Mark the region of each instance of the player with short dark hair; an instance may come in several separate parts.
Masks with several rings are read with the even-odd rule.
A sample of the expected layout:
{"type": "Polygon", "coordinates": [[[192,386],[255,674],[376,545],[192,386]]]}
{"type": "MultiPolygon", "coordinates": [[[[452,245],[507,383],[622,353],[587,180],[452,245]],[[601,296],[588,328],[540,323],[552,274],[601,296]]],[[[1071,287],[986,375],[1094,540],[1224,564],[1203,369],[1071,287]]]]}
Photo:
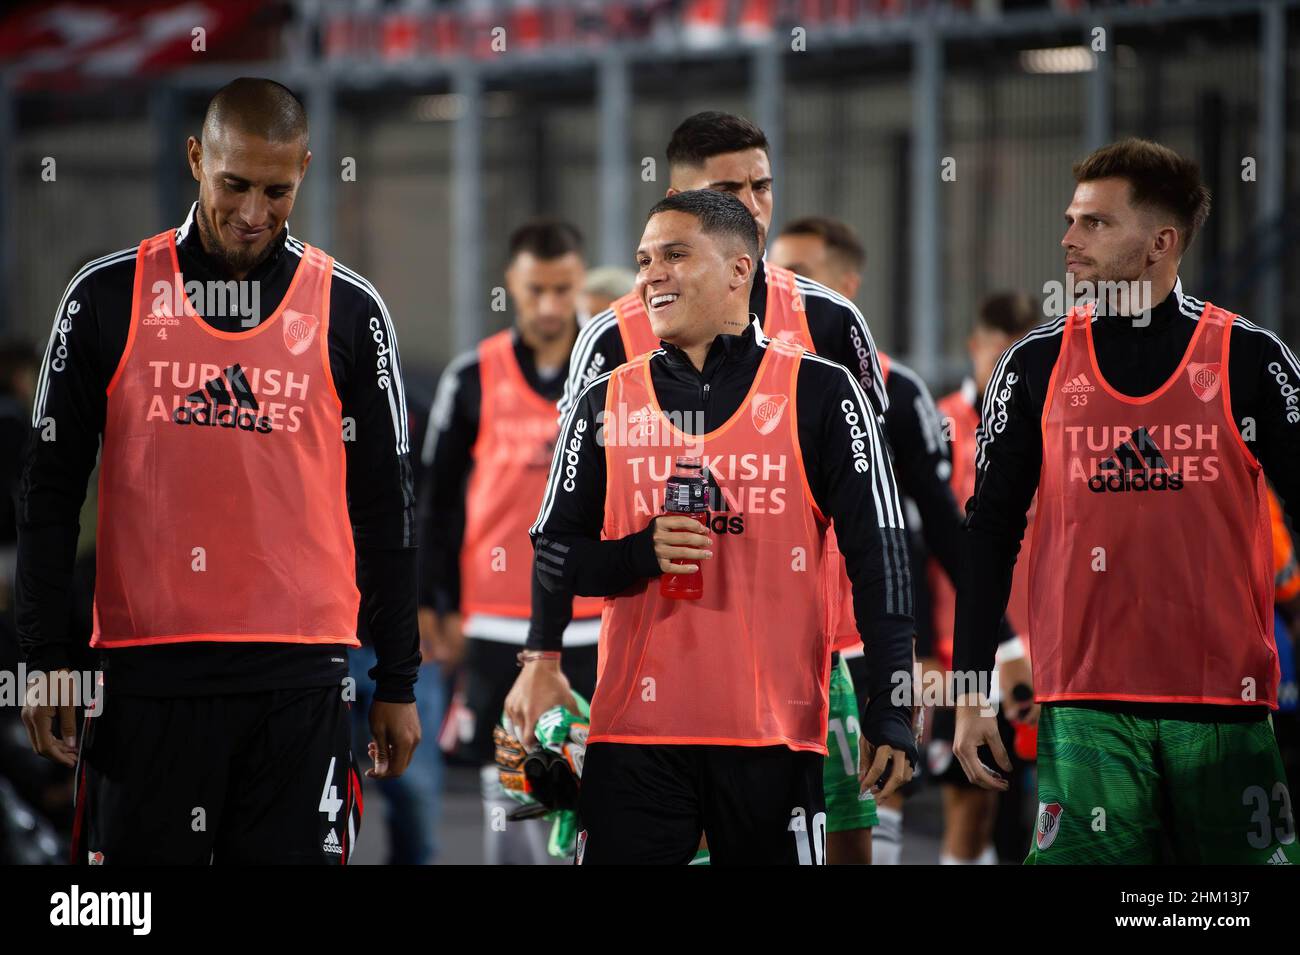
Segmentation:
{"type": "MultiPolygon", "coordinates": [[[[484,809],[484,851],[489,863],[541,863],[549,861],[544,827],[538,822],[505,822],[515,803],[501,788],[494,758],[493,731],[518,670],[517,658],[527,639],[533,586],[532,547],[527,533],[543,491],[558,429],[555,407],[578,328],[578,300],[584,284],[582,236],[571,223],[542,217],[522,224],[509,237],[505,284],[515,313],[511,327],[488,337],[475,350],[455,358],[442,375],[431,413],[423,453],[428,476],[422,491],[422,627],[437,659],[449,663],[464,662],[445,731],[444,745],[480,766],[484,809]]],[[[568,646],[561,678],[586,697],[594,690],[600,601],[581,600],[565,636],[568,646]]]]}
{"type": "MultiPolygon", "coordinates": [[[[796,342],[851,370],[878,416],[884,413],[888,403],[877,350],[862,315],[850,301],[824,285],[759,259],[756,263],[749,307],[768,336],[796,342]]],[[[667,196],[703,188],[736,196],[755,219],[760,255],[765,248],[772,211],[772,177],[765,135],[745,118],[707,110],[688,117],[673,132],[667,150],[671,178],[667,196]]],[[[658,346],[639,298],[631,292],[585,324],[576,342],[560,407],[563,414],[590,379],[658,346]]],[[[542,712],[567,700],[563,688],[551,678],[554,667],[546,660],[526,665],[506,705],[515,724],[530,728],[542,712]]],[[[529,649],[559,650],[570,613],[565,596],[538,588],[529,649]]],[[[843,602],[849,596],[839,557],[832,552],[827,572],[835,578],[843,602]]]]}
{"type": "MultiPolygon", "coordinates": [[[[1000,359],[987,389],[978,435],[976,488],[967,510],[967,578],[959,588],[954,656],[958,672],[985,673],[992,662],[996,619],[1005,609],[1029,505],[1037,491],[1028,603],[1035,699],[1042,705],[1038,738],[1038,822],[1028,861],[1038,863],[1152,863],[1171,848],[1177,861],[1195,863],[1294,863],[1300,860],[1290,799],[1269,715],[1277,705],[1278,665],[1273,629],[1273,576],[1265,472],[1295,522],[1300,494],[1300,412],[1294,403],[1300,364],[1274,333],[1184,292],[1178,266],[1210,203],[1195,164],[1156,142],[1128,140],[1101,148],[1074,166],[1076,184],[1061,242],[1068,274],[1086,300],[1014,344],[1000,359]]],[[[1011,767],[981,692],[970,692],[958,708],[955,751],[970,780],[1002,790],[1007,783],[978,759],[977,748],[986,743],[1003,771],[1011,767]]]]}
{"type": "Polygon", "coordinates": [[[825,855],[822,779],[826,748],[830,639],[825,568],[827,526],[835,523],[872,665],[871,701],[864,723],[863,788],[889,794],[909,779],[916,750],[911,728],[912,602],[899,500],[874,410],[851,371],[783,340],[766,338],[748,310],[760,239],[753,217],[736,197],[708,189],[669,195],[651,210],[639,249],[636,293],[661,346],[589,382],[566,416],[540,513],[533,527],[537,577],[551,593],[605,595],[600,664],[580,796],[580,863],[688,863],[705,834],[713,863],[823,863],[825,855]],[[669,475],[695,458],[701,500],[710,500],[708,532],[691,516],[661,513],[669,475]],[[699,599],[673,599],[657,577],[697,574],[703,583],[699,599]]]}

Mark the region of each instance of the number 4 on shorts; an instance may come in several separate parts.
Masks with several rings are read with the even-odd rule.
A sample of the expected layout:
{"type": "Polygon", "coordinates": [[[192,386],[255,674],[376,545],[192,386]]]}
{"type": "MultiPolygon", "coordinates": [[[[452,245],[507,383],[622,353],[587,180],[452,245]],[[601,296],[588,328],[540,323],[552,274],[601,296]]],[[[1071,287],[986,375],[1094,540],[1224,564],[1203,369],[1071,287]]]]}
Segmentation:
{"type": "Polygon", "coordinates": [[[343,801],[337,797],[337,787],[333,782],[337,757],[331,757],[328,769],[325,778],[318,811],[327,814],[328,821],[332,823],[336,821],[339,811],[343,806],[343,801]]]}

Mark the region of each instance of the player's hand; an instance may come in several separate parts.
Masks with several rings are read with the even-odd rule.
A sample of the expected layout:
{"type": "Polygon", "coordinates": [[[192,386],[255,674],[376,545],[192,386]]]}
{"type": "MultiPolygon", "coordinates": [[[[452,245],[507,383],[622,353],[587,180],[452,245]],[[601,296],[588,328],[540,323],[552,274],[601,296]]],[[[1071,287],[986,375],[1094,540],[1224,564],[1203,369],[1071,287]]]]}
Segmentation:
{"type": "Polygon", "coordinates": [[[1039,705],[1031,699],[1020,701],[1013,699],[1012,689],[1021,684],[1032,689],[1032,668],[1027,657],[1020,658],[999,664],[999,682],[1003,692],[1003,712],[1008,720],[1032,725],[1037,722],[1039,714],[1039,705]]]}
{"type": "Polygon", "coordinates": [[[956,726],[953,750],[970,782],[985,789],[1005,791],[1010,787],[1007,779],[983,763],[977,754],[981,746],[988,746],[997,764],[1007,773],[1012,772],[1012,764],[1001,739],[995,709],[988,704],[982,694],[970,695],[964,694],[958,697],[956,709],[956,726]]]}
{"type": "Polygon", "coordinates": [[[859,767],[860,793],[875,789],[877,801],[889,797],[913,778],[913,769],[905,752],[885,744],[874,746],[864,736],[860,742],[859,767]],[[882,776],[892,763],[892,770],[886,779],[882,776]]]}
{"type": "Polygon", "coordinates": [[[558,660],[536,659],[524,664],[506,699],[504,710],[515,729],[519,740],[528,750],[535,745],[534,729],[538,718],[548,710],[556,706],[562,706],[577,713],[577,704],[568,681],[558,660]]]}
{"type": "Polygon", "coordinates": [[[34,674],[28,678],[21,718],[34,752],[50,760],[70,768],[75,768],[78,754],[75,704],[70,697],[70,670],[64,669],[34,674]]]}
{"type": "Polygon", "coordinates": [[[655,556],[663,573],[680,574],[694,574],[700,569],[694,565],[675,562],[682,560],[706,560],[712,558],[711,539],[700,522],[692,518],[675,515],[662,515],[655,518],[653,538],[655,556]]]}
{"type": "Polygon", "coordinates": [[[375,701],[371,706],[369,717],[372,739],[368,747],[368,756],[375,765],[364,773],[367,778],[399,778],[410,763],[414,750],[421,740],[421,729],[415,703],[398,703],[375,701]]]}

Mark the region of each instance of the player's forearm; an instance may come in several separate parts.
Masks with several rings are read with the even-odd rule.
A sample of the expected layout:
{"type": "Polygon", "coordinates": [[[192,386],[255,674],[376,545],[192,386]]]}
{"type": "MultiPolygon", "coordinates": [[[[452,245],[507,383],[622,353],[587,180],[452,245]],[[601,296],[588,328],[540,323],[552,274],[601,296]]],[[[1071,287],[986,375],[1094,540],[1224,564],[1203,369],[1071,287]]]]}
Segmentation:
{"type": "MultiPolygon", "coordinates": [[[[421,602],[441,613],[454,613],[459,609],[460,587],[460,559],[466,520],[466,481],[473,467],[472,437],[477,435],[476,423],[457,413],[444,430],[437,432],[431,443],[431,453],[426,461],[427,469],[421,492],[420,514],[421,570],[421,602]]],[[[431,414],[430,430],[434,427],[431,414]]]]}
{"type": "Polygon", "coordinates": [[[18,539],[15,589],[16,621],[20,648],[29,667],[47,669],[66,665],[74,650],[70,624],[72,580],[80,529],[80,515],[99,443],[98,433],[81,426],[84,421],[81,407],[69,399],[71,380],[62,380],[50,386],[53,393],[48,405],[56,431],[44,432],[44,424],[30,434],[17,503],[17,525],[18,539]],[[45,440],[45,433],[53,434],[56,440],[45,440]]]}
{"type": "Polygon", "coordinates": [[[658,576],[661,572],[654,550],[652,521],[642,530],[615,540],[599,540],[591,537],[538,535],[535,539],[535,573],[544,588],[554,595],[609,596],[619,593],[645,579],[658,576]]]}
{"type": "Polygon", "coordinates": [[[440,614],[457,613],[460,608],[460,557],[464,533],[464,512],[460,507],[449,510],[436,509],[422,517],[420,539],[420,604],[433,609],[440,614]]]}
{"type": "Polygon", "coordinates": [[[914,620],[908,615],[879,615],[860,629],[864,639],[864,655],[867,665],[868,683],[865,689],[868,701],[863,728],[863,735],[875,745],[886,744],[905,752],[915,765],[917,754],[912,727],[914,690],[913,685],[913,652],[914,620]]]}
{"type": "Polygon", "coordinates": [[[553,593],[542,584],[537,574],[533,573],[531,579],[531,606],[530,625],[525,647],[530,650],[561,651],[563,644],[563,635],[572,618],[573,594],[561,590],[553,593]]]}
{"type": "Polygon", "coordinates": [[[424,605],[433,607],[438,613],[455,613],[459,608],[461,580],[460,556],[463,544],[466,520],[466,480],[473,465],[467,449],[462,449],[459,442],[441,440],[426,479],[421,512],[421,592],[424,605]]]}
{"type": "Polygon", "coordinates": [[[75,520],[69,523],[19,524],[15,589],[17,634],[21,654],[30,669],[47,670],[70,666],[73,653],[72,639],[69,629],[72,581],[79,527],[75,520]]]}
{"type": "Polygon", "coordinates": [[[374,548],[357,548],[357,582],[361,597],[361,617],[365,622],[378,661],[370,673],[376,684],[375,699],[385,702],[409,703],[414,701],[414,687],[421,660],[417,616],[417,561],[415,548],[384,549],[374,548]]]}
{"type": "Polygon", "coordinates": [[[940,485],[928,481],[902,485],[902,491],[916,503],[921,522],[921,534],[930,556],[934,557],[951,580],[957,579],[961,571],[963,528],[958,505],[945,481],[940,485]]]}
{"type": "Polygon", "coordinates": [[[965,537],[965,558],[961,575],[956,582],[957,591],[953,665],[957,672],[987,674],[992,670],[997,646],[1008,634],[1003,617],[1010,593],[1014,566],[1020,542],[973,527],[968,527],[965,537]]]}

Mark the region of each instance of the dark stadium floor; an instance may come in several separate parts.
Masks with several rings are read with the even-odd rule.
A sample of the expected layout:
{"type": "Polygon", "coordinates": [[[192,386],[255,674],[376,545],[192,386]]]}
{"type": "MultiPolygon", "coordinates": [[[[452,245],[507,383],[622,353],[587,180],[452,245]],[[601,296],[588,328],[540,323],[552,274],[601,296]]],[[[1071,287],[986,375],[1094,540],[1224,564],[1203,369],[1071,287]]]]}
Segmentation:
{"type": "MultiPolygon", "coordinates": [[[[478,772],[472,769],[448,768],[439,835],[438,864],[481,864],[483,860],[481,827],[482,812],[478,789],[478,772]]],[[[933,787],[925,787],[909,801],[904,818],[905,833],[903,855],[905,864],[929,864],[938,862],[940,829],[939,820],[939,791],[933,787]]],[[[381,864],[384,858],[386,829],[384,801],[374,786],[366,786],[364,822],[352,864],[381,864]]]]}

